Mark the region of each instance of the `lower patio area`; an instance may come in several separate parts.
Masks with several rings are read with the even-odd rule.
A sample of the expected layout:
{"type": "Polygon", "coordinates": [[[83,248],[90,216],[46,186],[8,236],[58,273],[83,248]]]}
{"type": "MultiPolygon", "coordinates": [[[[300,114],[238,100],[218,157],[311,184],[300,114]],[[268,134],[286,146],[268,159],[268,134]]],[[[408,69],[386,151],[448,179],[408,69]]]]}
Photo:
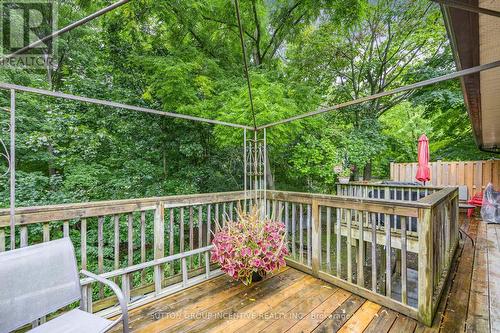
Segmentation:
{"type": "Polygon", "coordinates": [[[500,295],[500,267],[494,259],[500,256],[500,225],[487,224],[478,219],[463,219],[462,236],[453,261],[452,268],[434,319],[432,327],[427,327],[406,316],[290,267],[285,268],[278,273],[248,287],[236,282],[225,276],[220,276],[187,289],[130,311],[130,328],[134,332],[346,332],[498,332],[500,325],[500,300],[493,295],[500,295]]]}

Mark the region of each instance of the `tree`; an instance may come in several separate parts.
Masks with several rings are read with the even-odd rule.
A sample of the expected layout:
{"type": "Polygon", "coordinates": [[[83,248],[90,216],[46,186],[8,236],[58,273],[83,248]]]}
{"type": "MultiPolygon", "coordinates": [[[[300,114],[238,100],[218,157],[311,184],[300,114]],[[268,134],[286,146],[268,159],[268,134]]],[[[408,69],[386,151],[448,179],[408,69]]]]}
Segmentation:
{"type": "MultiPolygon", "coordinates": [[[[304,31],[300,39],[291,52],[292,63],[297,69],[292,70],[294,77],[301,77],[315,85],[327,104],[334,104],[378,93],[420,80],[425,77],[425,71],[428,66],[452,69],[452,62],[446,56],[447,38],[438,8],[431,3],[420,1],[412,2],[410,7],[407,1],[379,0],[368,4],[363,18],[359,23],[352,26],[340,26],[330,20],[321,21],[317,27],[312,26],[304,31]]],[[[339,111],[344,120],[352,123],[356,132],[363,136],[369,141],[381,132],[370,129],[380,127],[378,118],[390,109],[402,101],[409,99],[415,92],[409,91],[401,94],[388,96],[339,111]]],[[[365,167],[364,174],[366,178],[370,177],[371,160],[380,151],[369,149],[360,154],[368,158],[357,167],[365,167]]],[[[371,148],[378,139],[365,146],[371,148]]]]}

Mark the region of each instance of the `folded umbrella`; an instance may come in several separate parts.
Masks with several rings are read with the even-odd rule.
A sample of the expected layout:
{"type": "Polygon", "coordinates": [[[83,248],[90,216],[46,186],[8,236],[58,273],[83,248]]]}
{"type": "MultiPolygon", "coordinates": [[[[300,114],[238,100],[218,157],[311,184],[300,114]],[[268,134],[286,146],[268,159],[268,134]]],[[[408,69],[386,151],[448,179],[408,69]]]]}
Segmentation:
{"type": "Polygon", "coordinates": [[[417,181],[425,182],[430,180],[429,156],[429,143],[428,139],[425,134],[422,134],[418,141],[418,166],[416,176],[417,181]]]}

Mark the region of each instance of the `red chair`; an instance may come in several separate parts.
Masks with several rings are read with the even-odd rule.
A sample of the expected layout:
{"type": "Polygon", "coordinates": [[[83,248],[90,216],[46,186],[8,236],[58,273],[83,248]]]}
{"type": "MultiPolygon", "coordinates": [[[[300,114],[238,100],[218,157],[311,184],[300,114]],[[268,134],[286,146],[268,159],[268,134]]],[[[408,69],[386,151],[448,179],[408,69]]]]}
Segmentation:
{"type": "MultiPolygon", "coordinates": [[[[483,196],[483,192],[477,192],[469,201],[468,199],[468,204],[473,205],[477,207],[481,207],[482,206],[483,196]]],[[[471,218],[474,213],[475,208],[469,208],[467,211],[467,217],[471,218]]]]}

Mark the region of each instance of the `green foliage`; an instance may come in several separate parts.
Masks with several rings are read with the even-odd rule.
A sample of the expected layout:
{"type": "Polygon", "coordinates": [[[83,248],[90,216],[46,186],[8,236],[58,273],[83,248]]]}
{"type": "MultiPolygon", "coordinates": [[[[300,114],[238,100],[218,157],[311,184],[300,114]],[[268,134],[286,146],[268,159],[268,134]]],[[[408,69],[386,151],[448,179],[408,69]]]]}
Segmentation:
{"type": "MultiPolygon", "coordinates": [[[[255,124],[260,125],[387,90],[452,71],[454,65],[438,5],[422,0],[331,0],[273,1],[241,1],[241,14],[255,110],[255,124]]],[[[236,190],[243,187],[242,130],[26,94],[17,93],[16,206],[24,206],[236,190]]],[[[1,67],[0,81],[64,92],[252,126],[254,121],[243,71],[241,45],[232,0],[180,0],[164,1],[142,0],[131,2],[57,39],[58,55],[57,66],[46,70],[1,67]]],[[[459,82],[454,80],[267,129],[267,137],[270,168],[276,187],[284,190],[332,192],[338,176],[333,171],[334,166],[341,165],[356,178],[362,176],[388,177],[389,162],[416,161],[417,138],[424,132],[430,139],[431,159],[463,160],[491,158],[495,155],[479,152],[474,144],[459,82]]],[[[60,1],[59,26],[64,26],[107,5],[108,1],[60,1]]],[[[97,257],[97,218],[88,221],[88,256],[97,257]]],[[[0,206],[9,207],[9,179],[3,176],[0,180],[0,206]]],[[[8,113],[0,109],[0,138],[8,144],[8,113]]],[[[71,237],[78,252],[80,221],[71,221],[71,237]]],[[[152,243],[152,212],[146,214],[146,243],[152,243]]],[[[41,241],[41,225],[30,228],[29,242],[41,241]]],[[[104,254],[104,268],[112,268],[114,263],[108,245],[104,254]]],[[[127,239],[127,222],[123,216],[119,222],[121,240],[127,239]]],[[[62,237],[60,222],[51,225],[51,238],[62,237]]],[[[0,91],[0,107],[9,106],[8,91],[0,91]]],[[[104,243],[113,240],[113,228],[104,228],[104,243]]],[[[179,227],[176,223],[173,236],[177,252],[179,227]]],[[[0,162],[0,175],[8,169],[3,158],[0,162]]],[[[152,259],[153,248],[146,248],[147,260],[152,259]]],[[[133,232],[137,241],[139,232],[137,223],[133,232]]],[[[105,225],[111,225],[111,218],[106,216],[105,225]]],[[[127,256],[121,256],[122,265],[126,264],[127,256]]],[[[89,269],[96,271],[95,259],[89,269]]],[[[136,263],[140,252],[134,251],[136,263]]]]}
{"type": "MultiPolygon", "coordinates": [[[[254,100],[256,125],[260,125],[314,110],[321,105],[332,104],[387,90],[453,70],[453,63],[438,8],[426,1],[394,1],[330,0],[289,2],[241,1],[241,13],[254,100]]],[[[18,206],[242,189],[242,130],[234,129],[20,93],[17,97],[18,110],[17,135],[17,198],[18,206]]],[[[241,60],[241,50],[234,9],[227,1],[158,1],[145,0],[130,3],[57,39],[59,54],[56,67],[45,71],[17,68],[1,68],[0,81],[67,92],[158,109],[249,125],[254,125],[241,60]]],[[[331,169],[346,157],[358,177],[370,166],[374,176],[387,176],[389,162],[416,160],[416,138],[425,132],[431,141],[431,158],[456,159],[486,158],[492,156],[476,151],[458,80],[438,85],[340,110],[329,114],[274,127],[267,131],[271,170],[278,187],[291,190],[332,191],[336,177],[331,169]]],[[[68,1],[60,4],[59,23],[63,26],[105,5],[105,1],[68,1]]],[[[0,205],[8,207],[8,182],[2,177],[0,184],[0,205]]],[[[0,112],[1,138],[7,142],[8,113],[0,112]]],[[[7,107],[9,95],[1,91],[0,103],[7,107]]],[[[0,172],[7,170],[1,161],[0,172]]]]}

